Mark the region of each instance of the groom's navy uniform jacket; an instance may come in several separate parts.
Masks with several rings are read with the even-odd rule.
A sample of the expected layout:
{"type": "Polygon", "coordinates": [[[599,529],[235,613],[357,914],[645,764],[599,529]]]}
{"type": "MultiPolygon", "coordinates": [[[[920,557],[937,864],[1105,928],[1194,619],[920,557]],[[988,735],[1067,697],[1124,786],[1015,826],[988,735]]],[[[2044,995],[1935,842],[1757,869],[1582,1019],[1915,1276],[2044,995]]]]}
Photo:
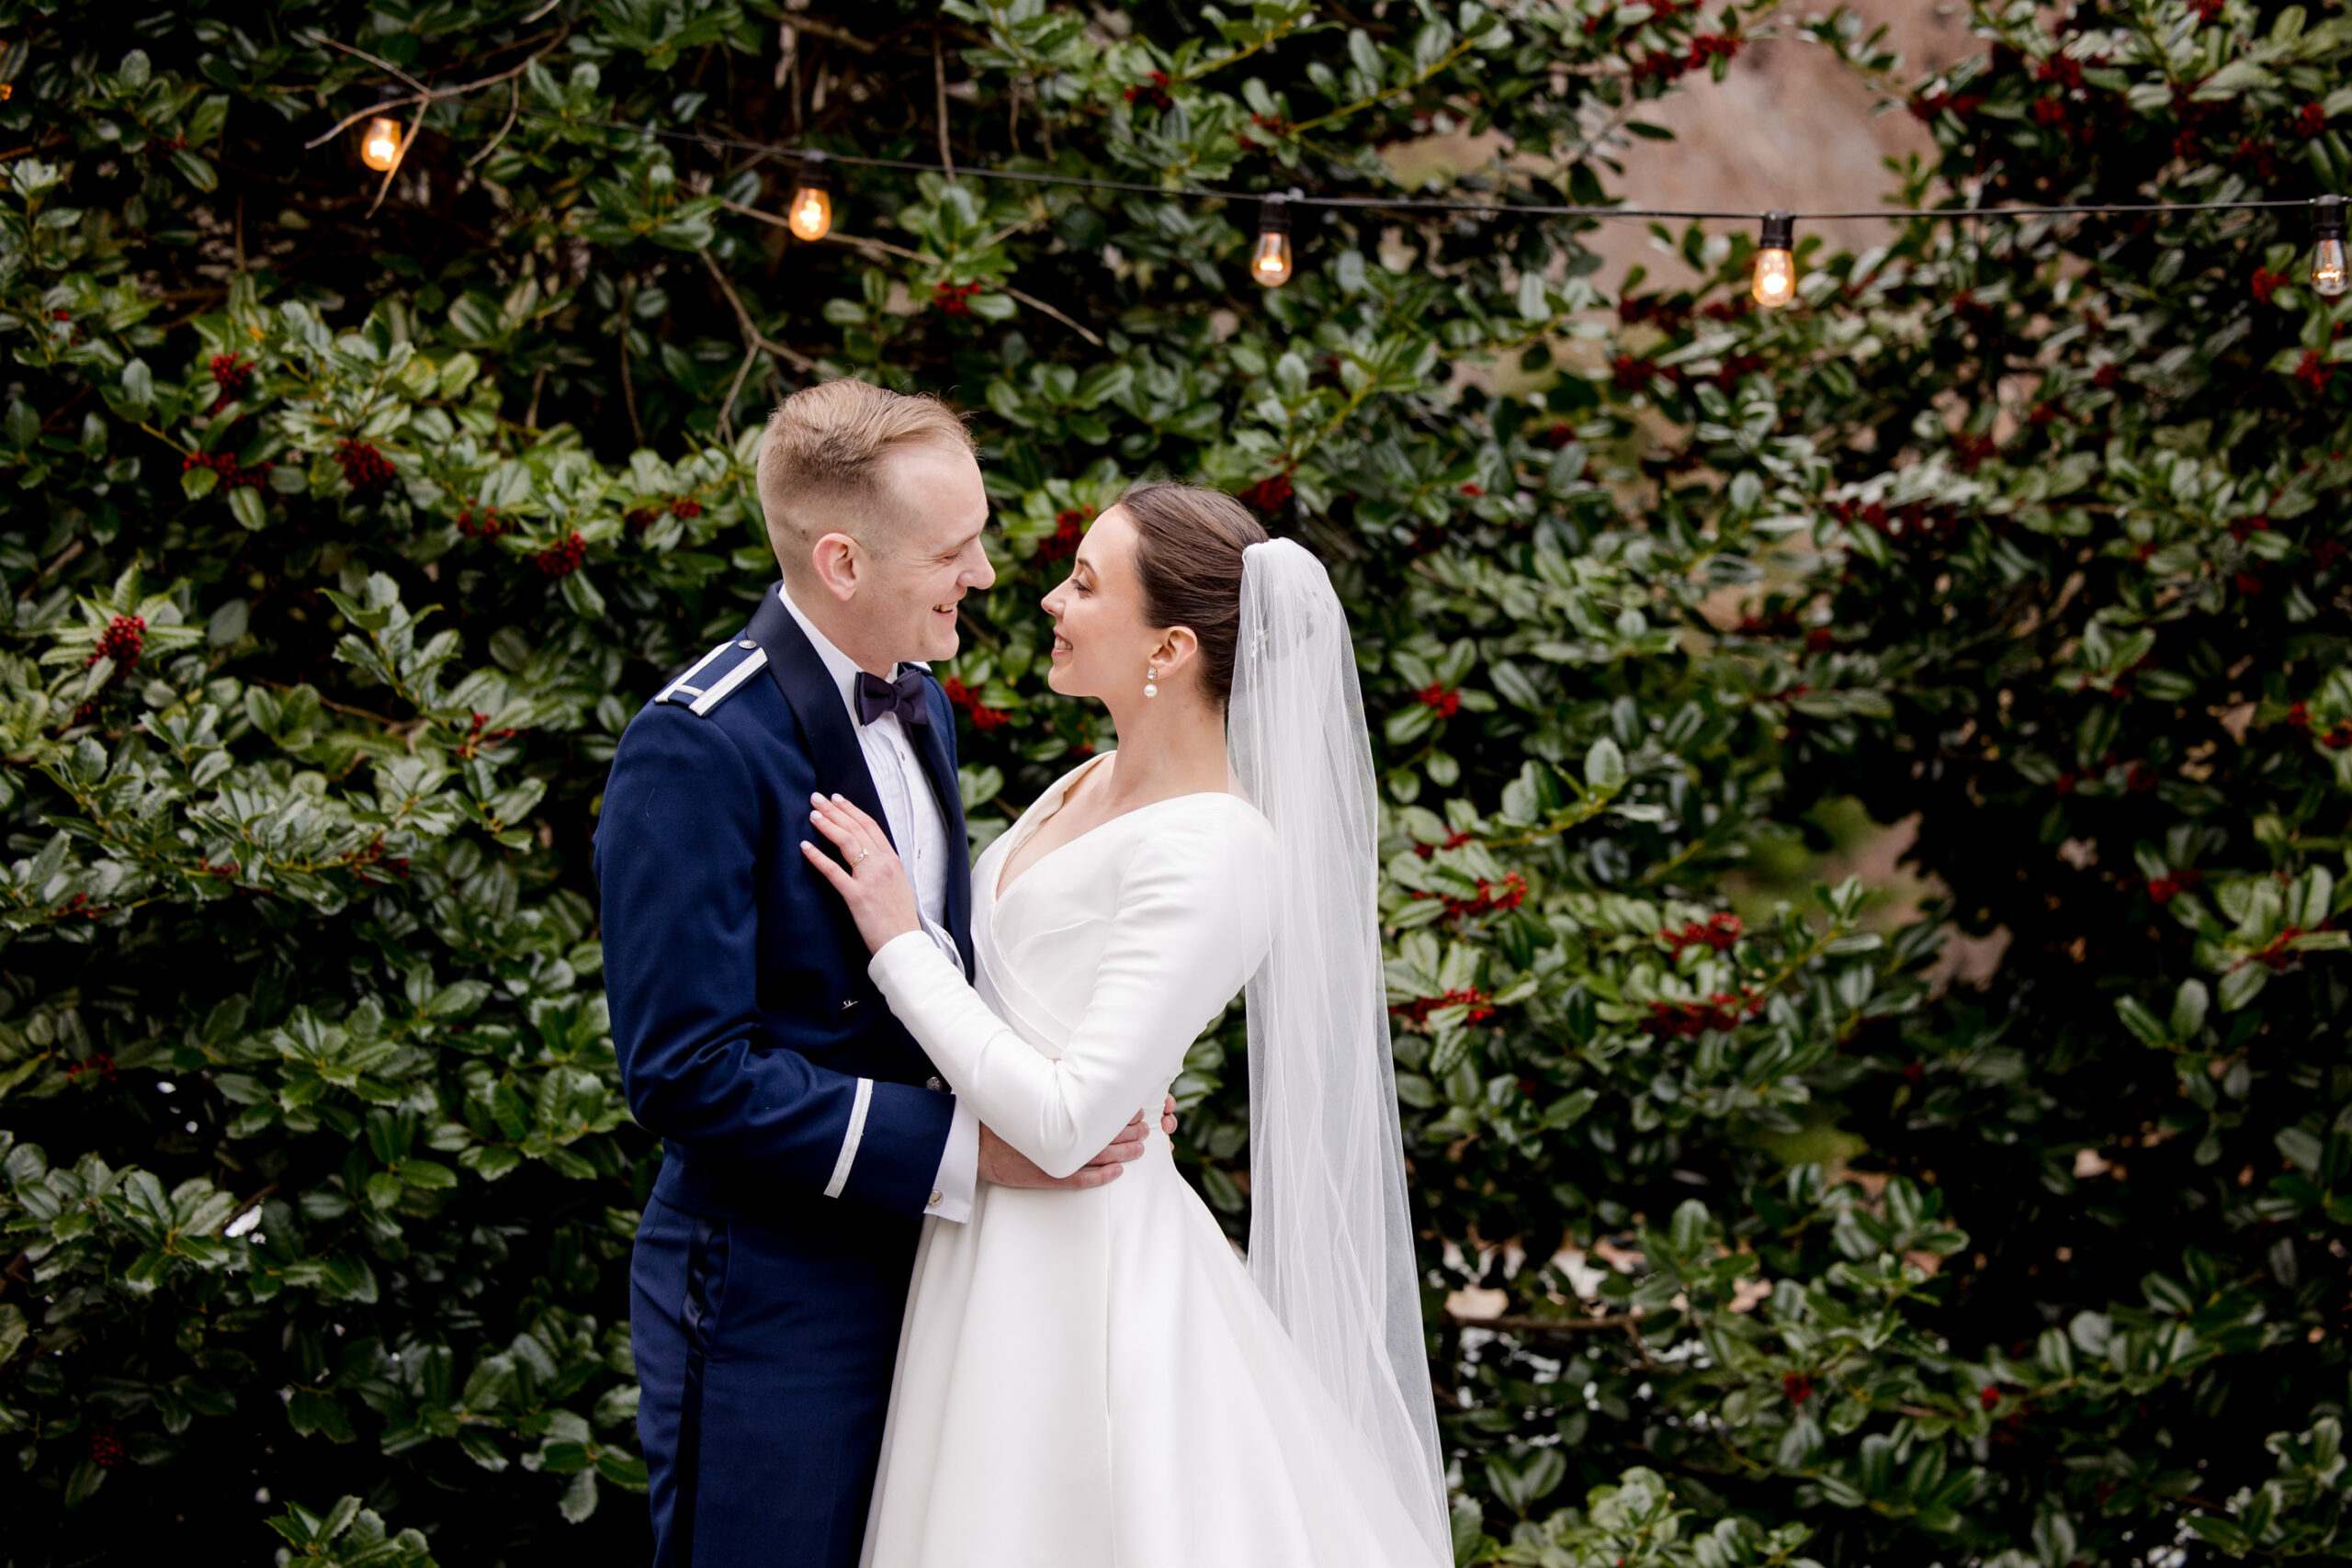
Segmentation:
{"type": "MultiPolygon", "coordinates": [[[[632,1260],[632,1325],[659,1568],[847,1568],[857,1559],[915,1242],[947,1140],[955,1102],[866,977],[867,951],[837,896],[802,858],[811,792],[839,793],[888,821],[839,689],[774,588],[742,633],[690,667],[637,716],[618,746],[595,835],[606,983],[616,1053],[631,1109],[666,1150],[632,1260]]],[[[927,722],[909,729],[956,851],[965,844],[949,703],[926,675],[927,722]]],[[[970,972],[968,877],[950,874],[946,922],[970,972]]]]}

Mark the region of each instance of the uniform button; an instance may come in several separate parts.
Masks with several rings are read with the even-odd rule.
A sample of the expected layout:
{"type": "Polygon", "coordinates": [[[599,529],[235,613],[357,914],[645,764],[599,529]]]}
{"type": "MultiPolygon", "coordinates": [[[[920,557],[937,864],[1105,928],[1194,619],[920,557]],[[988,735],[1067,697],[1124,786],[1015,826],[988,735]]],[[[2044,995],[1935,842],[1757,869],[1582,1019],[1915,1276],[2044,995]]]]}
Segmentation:
{"type": "Polygon", "coordinates": [[[941,1077],[933,1075],[925,1081],[925,1088],[933,1091],[943,1091],[945,1087],[941,1077]]]}
{"type": "Polygon", "coordinates": [[[745,639],[739,642],[738,648],[746,650],[753,649],[758,646],[754,640],[745,639]]]}
{"type": "Polygon", "coordinates": [[[929,1196],[927,1206],[935,1207],[943,1201],[943,1192],[934,1190],[929,1196]]]}

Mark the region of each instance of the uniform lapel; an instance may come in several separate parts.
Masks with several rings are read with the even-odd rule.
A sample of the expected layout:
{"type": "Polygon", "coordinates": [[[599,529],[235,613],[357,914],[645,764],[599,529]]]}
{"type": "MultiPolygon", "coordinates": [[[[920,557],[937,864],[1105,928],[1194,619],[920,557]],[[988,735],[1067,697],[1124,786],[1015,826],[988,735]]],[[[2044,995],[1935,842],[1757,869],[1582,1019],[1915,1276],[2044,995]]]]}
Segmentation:
{"type": "Polygon", "coordinates": [[[926,692],[932,719],[912,739],[939,805],[945,827],[950,869],[947,884],[947,924],[959,950],[968,979],[974,968],[970,934],[971,884],[968,842],[953,750],[953,711],[937,682],[931,682],[926,692]]]}
{"type": "Polygon", "coordinates": [[[746,636],[768,653],[766,668],[795,715],[808,743],[820,790],[845,796],[889,833],[888,820],[841,694],[821,659],[772,586],[752,618],[746,636]]]}

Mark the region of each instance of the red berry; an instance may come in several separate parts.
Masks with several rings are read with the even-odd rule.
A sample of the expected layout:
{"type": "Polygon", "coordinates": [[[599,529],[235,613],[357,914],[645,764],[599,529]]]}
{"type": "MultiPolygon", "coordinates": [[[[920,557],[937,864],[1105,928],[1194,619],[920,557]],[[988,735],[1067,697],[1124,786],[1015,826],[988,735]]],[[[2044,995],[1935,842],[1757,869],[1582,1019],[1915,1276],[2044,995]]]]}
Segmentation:
{"type": "Polygon", "coordinates": [[[334,455],[355,498],[363,501],[372,501],[380,496],[396,476],[394,468],[379,449],[371,444],[355,439],[345,439],[338,444],[334,455]]]}
{"type": "Polygon", "coordinates": [[[932,302],[934,307],[950,316],[968,318],[971,314],[969,300],[981,288],[978,283],[960,285],[941,284],[935,288],[932,302]]]}
{"type": "Polygon", "coordinates": [[[1291,500],[1294,493],[1293,483],[1286,473],[1277,473],[1239,492],[1238,498],[1246,504],[1261,513],[1272,513],[1278,511],[1291,500]]]}
{"type": "Polygon", "coordinates": [[[118,615],[112,618],[85,666],[93,665],[102,658],[112,660],[118,675],[126,672],[137,664],[143,649],[143,638],[146,624],[141,616],[118,615]]]}
{"type": "Polygon", "coordinates": [[[247,389],[254,367],[232,355],[217,355],[209,359],[209,373],[219,389],[215,403],[216,408],[239,400],[247,389]]]}
{"type": "Polygon", "coordinates": [[[211,453],[192,452],[183,458],[183,471],[206,468],[216,472],[221,489],[257,488],[266,481],[276,465],[264,461],[249,468],[242,467],[233,454],[225,452],[211,453]]]}
{"type": "Polygon", "coordinates": [[[92,1462],[102,1468],[110,1468],[120,1462],[125,1456],[125,1448],[115,1428],[110,1426],[100,1426],[93,1429],[89,1448],[89,1457],[92,1462]]]}
{"type": "Polygon", "coordinates": [[[561,578],[578,570],[584,561],[586,546],[581,535],[574,531],[554,546],[526,558],[535,569],[550,579],[561,578]]]}

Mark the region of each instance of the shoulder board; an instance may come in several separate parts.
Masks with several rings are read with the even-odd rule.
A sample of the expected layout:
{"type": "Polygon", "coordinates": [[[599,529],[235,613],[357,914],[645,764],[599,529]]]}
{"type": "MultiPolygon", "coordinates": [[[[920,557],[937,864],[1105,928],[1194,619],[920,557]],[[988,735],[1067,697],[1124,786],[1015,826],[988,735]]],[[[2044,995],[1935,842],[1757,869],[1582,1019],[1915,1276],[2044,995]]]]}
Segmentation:
{"type": "Polygon", "coordinates": [[[686,706],[696,716],[706,716],[765,666],[769,659],[765,650],[749,638],[723,642],[663,688],[653,703],[686,706]]]}

